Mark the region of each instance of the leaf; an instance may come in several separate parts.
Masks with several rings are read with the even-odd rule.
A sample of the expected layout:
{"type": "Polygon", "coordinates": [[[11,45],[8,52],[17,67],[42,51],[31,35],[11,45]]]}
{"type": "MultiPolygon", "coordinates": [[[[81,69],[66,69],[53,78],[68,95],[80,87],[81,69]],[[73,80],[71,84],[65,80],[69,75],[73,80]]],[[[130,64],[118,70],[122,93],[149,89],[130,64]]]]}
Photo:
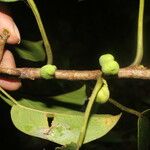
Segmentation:
{"type": "Polygon", "coordinates": [[[54,150],[76,150],[77,145],[75,143],[71,143],[69,144],[64,146],[58,147],[54,150]]]}
{"type": "MultiPolygon", "coordinates": [[[[19,130],[29,135],[35,136],[44,139],[46,139],[59,144],[64,145],[72,143],[76,143],[78,139],[81,126],[82,126],[83,121],[84,113],[61,107],[53,106],[49,108],[48,108],[42,103],[36,102],[32,102],[31,107],[27,107],[20,105],[14,105],[11,110],[11,117],[14,124],[19,130]],[[48,116],[52,119],[51,123],[48,123],[48,116]],[[41,109],[34,109],[38,107],[41,109]]],[[[103,136],[106,134],[115,126],[119,119],[121,115],[117,115],[115,116],[111,115],[107,114],[109,115],[92,115],[90,119],[84,143],[87,143],[103,136]]],[[[24,103],[26,100],[24,98],[24,103]]],[[[27,101],[26,103],[28,106],[27,101]]]]}
{"type": "Polygon", "coordinates": [[[79,105],[83,105],[86,99],[87,99],[86,91],[86,87],[84,84],[80,89],[67,93],[51,97],[52,98],[58,101],[69,103],[78,104],[79,105]]]}
{"type": "Polygon", "coordinates": [[[43,45],[43,41],[39,41],[35,42],[31,41],[23,40],[22,41],[20,46],[15,48],[16,51],[21,58],[32,61],[36,62],[39,61],[44,61],[46,56],[45,53],[45,51],[43,45]]]}
{"type": "Polygon", "coordinates": [[[138,118],[138,150],[149,150],[150,148],[150,139],[149,141],[150,133],[150,117],[149,119],[150,115],[150,109],[147,110],[142,113],[143,114],[142,116],[138,118]]]}

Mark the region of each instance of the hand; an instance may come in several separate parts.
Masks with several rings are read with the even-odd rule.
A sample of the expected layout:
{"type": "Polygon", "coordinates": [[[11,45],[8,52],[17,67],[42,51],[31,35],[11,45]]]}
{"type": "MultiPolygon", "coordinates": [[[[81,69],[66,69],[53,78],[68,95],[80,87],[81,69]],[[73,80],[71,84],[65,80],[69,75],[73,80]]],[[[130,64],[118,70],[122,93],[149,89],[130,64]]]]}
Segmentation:
{"type": "MultiPolygon", "coordinates": [[[[12,44],[16,44],[20,42],[20,34],[16,25],[13,20],[9,15],[5,8],[1,3],[0,6],[0,33],[2,33],[3,29],[7,29],[9,32],[10,33],[10,37],[8,38],[7,43],[12,44]]],[[[20,80],[14,79],[12,79],[0,78],[0,86],[5,89],[8,90],[12,91],[15,90],[20,89],[18,88],[22,85],[21,84],[20,80]]],[[[0,67],[4,67],[15,68],[16,66],[14,58],[12,54],[9,50],[5,49],[4,50],[4,51],[2,59],[0,62],[0,67]]]]}

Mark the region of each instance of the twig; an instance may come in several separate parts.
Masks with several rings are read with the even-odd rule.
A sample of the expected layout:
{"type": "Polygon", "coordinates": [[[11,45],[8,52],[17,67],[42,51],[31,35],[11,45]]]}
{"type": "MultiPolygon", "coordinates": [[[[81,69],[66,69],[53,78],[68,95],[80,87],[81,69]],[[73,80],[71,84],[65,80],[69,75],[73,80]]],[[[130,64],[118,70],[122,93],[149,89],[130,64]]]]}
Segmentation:
{"type": "Polygon", "coordinates": [[[28,4],[29,4],[34,15],[36,20],[41,34],[44,44],[46,50],[47,60],[47,64],[52,64],[53,58],[51,47],[47,36],[42,22],[41,17],[39,13],[38,9],[34,1],[35,0],[27,0],[28,4]]]}
{"type": "Polygon", "coordinates": [[[142,66],[131,66],[133,67],[129,67],[120,69],[119,74],[118,72],[118,77],[121,78],[130,78],[141,79],[145,79],[150,80],[150,69],[146,68],[142,66]]]}
{"type": "Polygon", "coordinates": [[[136,56],[132,64],[133,65],[139,65],[141,63],[143,56],[144,49],[143,44],[143,24],[144,10],[144,6],[145,0],[139,0],[139,9],[138,22],[137,37],[137,43],[136,56]]]}
{"type": "Polygon", "coordinates": [[[0,96],[6,103],[9,104],[10,106],[13,106],[14,104],[17,104],[16,100],[11,96],[4,89],[0,87],[0,90],[6,97],[3,96],[1,93],[0,96]],[[6,98],[7,97],[7,98],[6,98]]]}
{"type": "Polygon", "coordinates": [[[57,70],[55,73],[55,78],[58,79],[62,79],[66,80],[67,77],[67,80],[96,80],[100,75],[101,77],[102,73],[100,70],[87,70],[83,71],[75,70],[57,70]]]}
{"type": "Polygon", "coordinates": [[[14,77],[22,79],[29,79],[33,80],[36,79],[41,78],[40,73],[40,69],[38,68],[4,68],[0,67],[0,75],[4,76],[5,75],[10,77],[14,77]]]}
{"type": "Polygon", "coordinates": [[[141,113],[133,109],[129,108],[125,106],[124,106],[116,101],[112,99],[109,99],[110,104],[111,103],[123,111],[124,111],[137,116],[138,117],[142,116],[141,115],[141,113]]]}
{"type": "MultiPolygon", "coordinates": [[[[102,72],[99,70],[82,70],[84,71],[78,70],[56,70],[54,78],[56,79],[71,80],[95,80],[100,76],[102,76],[102,72]]],[[[22,79],[29,79],[33,80],[42,78],[41,77],[40,74],[40,68],[4,68],[0,67],[0,75],[7,75],[11,77],[14,77],[22,79]]],[[[146,68],[142,66],[132,66],[134,67],[122,68],[120,69],[118,74],[118,78],[130,78],[141,79],[145,79],[150,80],[150,69],[146,68]]]]}
{"type": "Polygon", "coordinates": [[[95,98],[103,83],[101,78],[98,78],[94,88],[90,97],[89,96],[89,101],[86,108],[85,112],[84,117],[83,125],[82,125],[79,137],[77,144],[77,146],[76,150],[80,150],[79,149],[82,145],[84,141],[86,133],[87,128],[90,115],[92,107],[94,103],[95,98]]]}
{"type": "Polygon", "coordinates": [[[3,101],[4,99],[4,103],[5,102],[10,106],[12,107],[14,104],[14,103],[4,96],[0,93],[0,97],[3,101]]]}

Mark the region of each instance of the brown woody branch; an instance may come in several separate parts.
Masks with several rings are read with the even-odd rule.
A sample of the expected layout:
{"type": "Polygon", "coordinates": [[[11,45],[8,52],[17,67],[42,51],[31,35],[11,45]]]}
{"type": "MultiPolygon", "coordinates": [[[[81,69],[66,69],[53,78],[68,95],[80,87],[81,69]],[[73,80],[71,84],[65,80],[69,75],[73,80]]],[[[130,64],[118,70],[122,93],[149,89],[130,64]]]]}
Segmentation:
{"type": "MultiPolygon", "coordinates": [[[[75,70],[56,70],[54,77],[55,79],[72,80],[95,80],[100,76],[102,76],[102,72],[99,70],[87,70],[83,71],[75,70]]],[[[0,67],[0,76],[5,76],[14,77],[22,79],[30,79],[32,80],[42,78],[40,74],[40,68],[4,68],[0,67]]],[[[142,79],[146,79],[150,80],[150,69],[148,69],[142,66],[131,66],[133,67],[122,68],[120,69],[118,74],[118,78],[131,78],[142,79]]],[[[3,53],[5,44],[9,36],[9,30],[8,32],[5,28],[0,35],[0,62],[4,54],[3,53]]]]}
{"type": "MultiPolygon", "coordinates": [[[[55,73],[54,77],[55,79],[72,80],[95,80],[100,76],[102,76],[102,72],[99,70],[87,70],[83,71],[75,70],[57,70],[55,73]]],[[[40,73],[40,68],[14,68],[16,69],[8,68],[1,68],[0,66],[0,75],[2,75],[19,78],[22,79],[30,79],[32,80],[39,79],[41,78],[40,73]]],[[[130,78],[141,79],[145,79],[150,80],[150,69],[140,66],[135,66],[133,67],[122,68],[119,70],[118,77],[119,78],[130,78]]]]}

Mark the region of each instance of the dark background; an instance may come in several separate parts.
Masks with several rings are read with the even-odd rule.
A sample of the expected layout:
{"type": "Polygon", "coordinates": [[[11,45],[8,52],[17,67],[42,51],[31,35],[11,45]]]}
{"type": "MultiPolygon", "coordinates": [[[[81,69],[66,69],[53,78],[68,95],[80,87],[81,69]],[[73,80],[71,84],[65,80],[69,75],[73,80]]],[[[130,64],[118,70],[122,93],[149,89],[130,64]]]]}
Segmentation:
{"type": "MultiPolygon", "coordinates": [[[[138,18],[138,0],[85,0],[81,1],[75,0],[43,0],[41,1],[35,0],[38,7],[50,42],[53,50],[54,60],[54,64],[61,69],[79,69],[83,70],[88,69],[95,69],[99,67],[98,62],[99,56],[105,53],[112,53],[121,66],[124,67],[131,64],[135,56],[136,44],[137,16],[138,18]]],[[[137,121],[137,117],[124,113],[123,116],[114,129],[107,135],[100,139],[94,141],[88,144],[84,145],[82,149],[89,150],[135,150],[137,149],[136,143],[137,121]]],[[[26,135],[17,130],[12,124],[9,112],[11,108],[1,100],[0,105],[0,147],[4,147],[6,149],[18,149],[22,150],[26,149],[41,150],[54,149],[56,145],[50,142],[34,138],[26,135]]],[[[110,84],[111,96],[125,105],[140,111],[144,110],[149,107],[149,81],[133,80],[129,79],[129,80],[108,79],[110,84]]],[[[20,31],[22,39],[31,40],[41,40],[40,34],[36,22],[28,5],[23,2],[9,3],[8,7],[11,11],[14,19],[20,31]]],[[[150,36],[150,1],[146,0],[145,5],[144,28],[144,48],[145,50],[142,64],[148,67],[150,64],[149,59],[150,55],[149,50],[150,46],[149,42],[150,36]]],[[[114,108],[110,103],[109,106],[104,106],[100,111],[109,113],[120,112],[114,108]]],[[[38,64],[25,63],[21,61],[16,56],[16,62],[18,66],[35,66],[38,64]]]]}

